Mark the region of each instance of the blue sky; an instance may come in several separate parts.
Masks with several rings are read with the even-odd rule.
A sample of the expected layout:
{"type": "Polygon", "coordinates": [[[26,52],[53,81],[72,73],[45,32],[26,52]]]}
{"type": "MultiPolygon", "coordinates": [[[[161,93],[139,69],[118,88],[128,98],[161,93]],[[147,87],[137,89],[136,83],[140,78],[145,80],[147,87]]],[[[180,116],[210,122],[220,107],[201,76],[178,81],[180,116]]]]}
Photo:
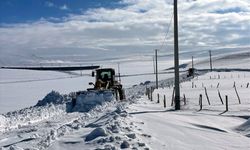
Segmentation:
{"type": "MultiPolygon", "coordinates": [[[[0,0],[0,63],[8,63],[12,61],[23,63],[33,59],[42,58],[46,62],[59,62],[86,61],[100,59],[106,59],[103,57],[109,57],[140,56],[153,54],[154,49],[159,49],[162,55],[168,55],[173,53],[173,25],[170,26],[169,34],[166,36],[168,28],[173,12],[172,0],[72,0],[0,0]]],[[[250,0],[179,0],[179,34],[180,52],[203,51],[229,48],[234,49],[250,49],[250,0]]]]}
{"type": "Polygon", "coordinates": [[[45,19],[53,17],[55,18],[59,18],[64,17],[69,15],[67,14],[80,14],[90,9],[102,7],[111,9],[113,8],[117,8],[122,6],[123,5],[119,3],[119,0],[65,0],[1,0],[0,3],[0,23],[18,23],[25,22],[29,21],[30,22],[38,20],[42,18],[46,18],[45,19]]]}

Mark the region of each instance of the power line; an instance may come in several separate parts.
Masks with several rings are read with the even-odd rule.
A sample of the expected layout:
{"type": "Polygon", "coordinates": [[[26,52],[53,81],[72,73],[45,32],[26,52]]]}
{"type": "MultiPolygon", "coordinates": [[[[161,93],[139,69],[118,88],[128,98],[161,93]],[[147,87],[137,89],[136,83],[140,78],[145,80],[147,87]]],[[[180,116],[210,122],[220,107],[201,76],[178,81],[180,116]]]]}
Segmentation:
{"type": "Polygon", "coordinates": [[[172,22],[174,14],[172,13],[169,23],[167,29],[167,33],[165,35],[161,45],[159,49],[160,51],[162,49],[164,44],[167,39],[167,37],[170,31],[170,29],[172,22]]]}

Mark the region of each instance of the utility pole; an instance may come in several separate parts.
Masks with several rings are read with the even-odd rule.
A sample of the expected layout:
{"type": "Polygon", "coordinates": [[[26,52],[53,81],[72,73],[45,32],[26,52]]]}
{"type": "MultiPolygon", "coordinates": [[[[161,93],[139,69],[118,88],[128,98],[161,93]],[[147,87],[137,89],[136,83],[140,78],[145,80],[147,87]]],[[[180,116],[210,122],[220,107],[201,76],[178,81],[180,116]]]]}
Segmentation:
{"type": "Polygon", "coordinates": [[[193,59],[193,55],[192,58],[192,70],[194,68],[193,59]]]}
{"type": "Polygon", "coordinates": [[[209,50],[210,63],[210,70],[212,73],[212,59],[211,50],[209,50]]]}
{"type": "Polygon", "coordinates": [[[118,74],[119,82],[121,83],[120,68],[120,63],[118,61],[118,74]]]}
{"type": "Polygon", "coordinates": [[[156,89],[158,89],[158,61],[157,56],[158,58],[157,54],[158,50],[156,48],[155,51],[155,65],[156,79],[156,89]]]}
{"type": "Polygon", "coordinates": [[[175,110],[180,110],[180,96],[179,79],[179,54],[178,50],[179,52],[178,41],[178,13],[177,4],[177,0],[174,0],[174,57],[175,73],[175,110]]]}
{"type": "Polygon", "coordinates": [[[155,57],[153,55],[153,69],[154,73],[153,71],[154,75],[156,73],[155,68],[155,59],[154,61],[155,57]]]}
{"type": "Polygon", "coordinates": [[[192,58],[192,75],[194,79],[195,69],[194,71],[194,66],[193,55],[192,58]]]}

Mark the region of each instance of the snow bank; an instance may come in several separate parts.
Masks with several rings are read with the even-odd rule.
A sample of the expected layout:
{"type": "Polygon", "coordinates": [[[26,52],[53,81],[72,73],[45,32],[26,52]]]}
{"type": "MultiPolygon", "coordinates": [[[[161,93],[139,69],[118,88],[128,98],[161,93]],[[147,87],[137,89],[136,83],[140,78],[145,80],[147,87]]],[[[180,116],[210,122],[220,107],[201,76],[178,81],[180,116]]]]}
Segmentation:
{"type": "Polygon", "coordinates": [[[96,121],[85,126],[87,128],[95,128],[86,136],[85,140],[86,144],[91,147],[96,147],[92,149],[95,149],[105,150],[118,149],[148,149],[148,148],[144,142],[139,138],[139,134],[135,131],[136,127],[133,122],[130,121],[130,115],[126,112],[126,108],[128,103],[119,103],[116,107],[116,109],[111,112],[109,112],[104,115],[96,120],[96,121]]]}
{"type": "Polygon", "coordinates": [[[63,104],[61,103],[65,102],[65,100],[63,96],[58,92],[54,91],[51,92],[45,96],[41,101],[40,99],[36,105],[37,106],[44,106],[48,104],[63,104]]]}
{"type": "Polygon", "coordinates": [[[56,116],[65,114],[65,105],[60,105],[56,106],[52,104],[49,105],[36,107],[32,107],[19,110],[11,112],[9,112],[5,114],[4,113],[2,118],[0,115],[0,131],[4,132],[14,129],[22,128],[22,127],[30,125],[30,124],[45,120],[46,119],[56,116]]]}
{"type": "Polygon", "coordinates": [[[0,115],[0,133],[6,125],[6,118],[2,115],[0,115]]]}
{"type": "Polygon", "coordinates": [[[65,114],[66,112],[66,104],[64,104],[68,101],[67,97],[65,97],[59,93],[54,91],[53,91],[48,94],[34,106],[6,113],[7,114],[0,115],[0,132],[5,132],[14,129],[22,128],[22,127],[30,125],[30,124],[45,120],[46,119],[59,115],[65,114]]]}
{"type": "Polygon", "coordinates": [[[110,102],[115,99],[114,98],[112,91],[85,91],[83,92],[77,97],[75,106],[73,107],[72,99],[71,99],[69,95],[61,95],[59,92],[53,91],[48,94],[34,106],[27,108],[6,113],[7,114],[0,115],[0,132],[6,132],[10,130],[15,129],[21,128],[37,122],[43,121],[48,119],[54,117],[65,115],[69,112],[72,112],[72,110],[75,112],[87,112],[92,115],[92,110],[97,112],[99,112],[97,110],[103,111],[103,108],[97,108],[100,107],[105,107],[106,102],[110,102]]]}
{"type": "Polygon", "coordinates": [[[77,97],[75,107],[74,105],[73,111],[84,112],[86,112],[90,110],[96,106],[101,105],[105,102],[112,102],[110,101],[114,100],[113,92],[108,90],[106,91],[85,91],[83,92],[77,97]]]}

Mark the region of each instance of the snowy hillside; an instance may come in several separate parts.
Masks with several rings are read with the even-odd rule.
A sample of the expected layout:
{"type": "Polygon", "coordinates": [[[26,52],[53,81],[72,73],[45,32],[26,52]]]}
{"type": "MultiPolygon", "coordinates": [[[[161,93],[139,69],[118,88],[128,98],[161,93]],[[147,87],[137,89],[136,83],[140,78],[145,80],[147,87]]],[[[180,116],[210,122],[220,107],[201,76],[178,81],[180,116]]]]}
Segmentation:
{"type": "MultiPolygon", "coordinates": [[[[250,54],[249,50],[245,50],[247,51],[236,52],[232,52],[226,55],[224,54],[213,54],[213,67],[216,68],[232,68],[245,69],[249,69],[250,54]]],[[[199,60],[201,59],[197,58],[194,63],[195,67],[195,68],[204,69],[209,69],[209,59],[199,60]]],[[[191,68],[191,65],[190,66],[191,68]]]]}

